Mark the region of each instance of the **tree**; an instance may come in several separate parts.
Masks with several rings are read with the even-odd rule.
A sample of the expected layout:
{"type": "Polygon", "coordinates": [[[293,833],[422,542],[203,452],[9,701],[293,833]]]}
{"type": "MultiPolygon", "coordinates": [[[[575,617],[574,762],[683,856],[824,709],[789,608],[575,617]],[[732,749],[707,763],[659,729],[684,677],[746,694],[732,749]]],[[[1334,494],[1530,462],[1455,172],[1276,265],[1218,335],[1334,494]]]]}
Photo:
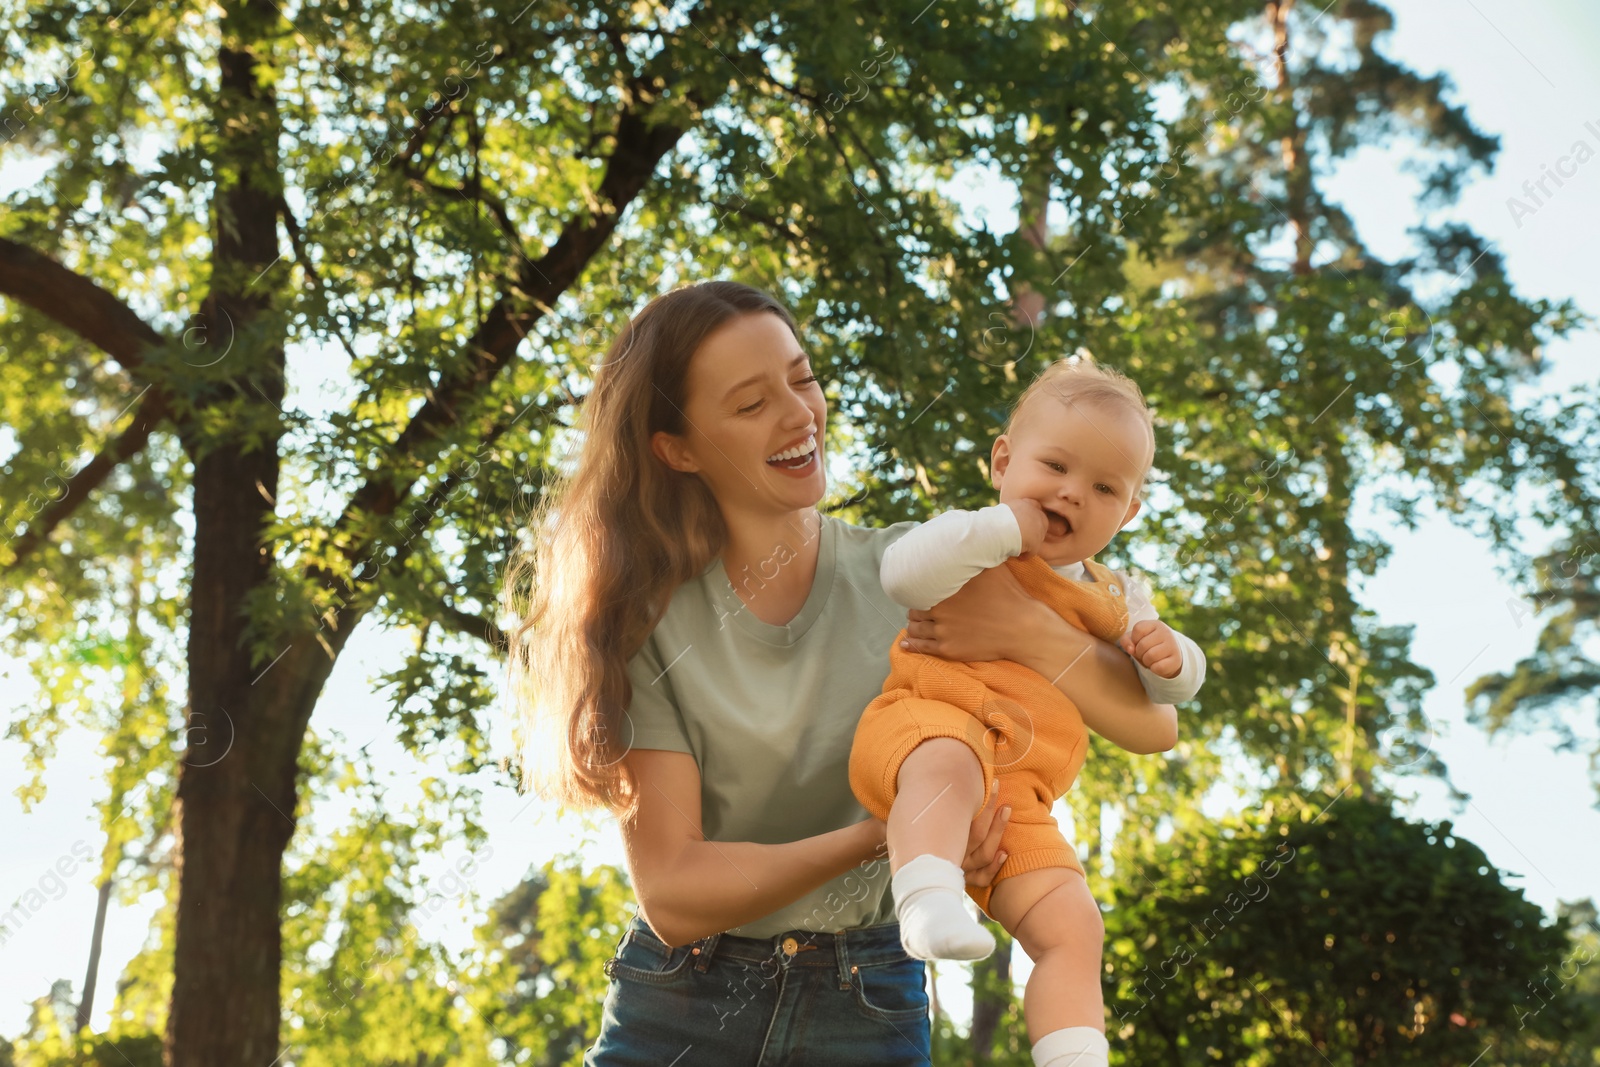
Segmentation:
{"type": "Polygon", "coordinates": [[[0,1047],[0,1063],[10,1067],[108,1067],[112,1064],[123,1064],[132,1067],[157,1067],[161,1061],[161,1042],[158,1034],[128,1035],[95,1035],[82,1031],[76,1024],[76,1010],[70,982],[63,980],[55,982],[50,994],[34,1002],[27,1030],[16,1042],[0,1047]]]}
{"type": "MultiPolygon", "coordinates": [[[[465,770],[487,762],[481,719],[493,698],[483,658],[501,639],[497,579],[523,513],[574,440],[571,418],[603,345],[648,296],[687,279],[734,275],[782,293],[803,321],[838,420],[829,437],[861,473],[824,506],[874,524],[986,498],[986,447],[1021,376],[1081,344],[1139,378],[1162,416],[1166,486],[1184,506],[1162,510],[1129,552],[1179,544],[1178,566],[1156,569],[1167,615],[1216,652],[1202,710],[1174,768],[1101,750],[1072,801],[1084,815],[1114,812],[1128,830],[1107,845],[1119,861],[1214,781],[1228,746],[1277,775],[1278,795],[1321,806],[1342,783],[1362,792],[1395,733],[1416,732],[1427,675],[1406,658],[1406,636],[1361,611],[1353,587],[1381,561],[1384,546],[1350,527],[1351,499],[1401,460],[1436,499],[1510,545],[1509,526],[1470,492],[1482,481],[1538,499],[1535,517],[1553,527],[1587,502],[1558,428],[1512,403],[1511,386],[1536,376],[1536,345],[1578,321],[1569,308],[1519,300],[1476,236],[1436,226],[1413,262],[1380,264],[1318,190],[1319,169],[1363,139],[1406,133],[1438,157],[1427,188],[1445,197],[1493,149],[1433,80],[1405,72],[1377,49],[1388,12],[1358,1],[1316,13],[1192,2],[1082,5],[1042,22],[1002,4],[580,6],[367,8],[319,2],[134,5],[112,16],[75,0],[5,10],[6,147],[46,161],[38,186],[12,194],[0,231],[4,547],[7,644],[32,662],[45,697],[11,725],[41,766],[66,721],[143,739],[143,763],[113,773],[113,789],[150,781],[132,827],[155,854],[170,809],[174,866],[168,1064],[269,1063],[280,1052],[281,976],[308,948],[284,914],[334,887],[285,869],[324,757],[309,740],[319,693],[358,624],[406,626],[418,648],[391,678],[399,736],[465,770]],[[1067,208],[1067,228],[1036,243],[965,220],[940,183],[976,163],[1067,208]],[[132,704],[82,698],[142,657],[148,677],[184,678],[182,699],[147,684],[132,704]],[[1013,329],[1008,294],[1027,290],[1045,302],[1036,331],[1013,329]],[[1295,252],[1280,264],[1261,251],[1286,233],[1295,252]],[[1168,88],[1186,108],[1173,122],[1158,117],[1168,88]],[[1466,279],[1425,300],[1424,277],[1466,279]]],[[[346,954],[398,935],[409,894],[375,895],[373,924],[346,954]]],[[[442,786],[432,804],[471,803],[442,786]]]]}
{"type": "Polygon", "coordinates": [[[1533,995],[1525,1011],[1519,1017],[1519,1030],[1527,1027],[1559,996],[1567,1016],[1556,1024],[1572,1028],[1572,1036],[1550,1061],[1558,1067],[1593,1067],[1600,1062],[1600,968],[1594,965],[1600,958],[1600,924],[1596,923],[1597,911],[1592,899],[1573,904],[1565,903],[1559,905],[1557,919],[1566,925],[1571,934],[1567,952],[1557,965],[1541,971],[1537,985],[1528,991],[1533,995]]]}
{"type": "Polygon", "coordinates": [[[1570,921],[1565,915],[1547,924],[1539,908],[1505,884],[1479,848],[1452,835],[1449,823],[1415,823],[1392,815],[1386,803],[1345,798],[1319,816],[1306,812],[1278,822],[1258,811],[1231,822],[1178,833],[1121,885],[1107,917],[1107,1026],[1131,1063],[1301,1063],[1307,1043],[1331,1064],[1443,1064],[1469,1062],[1489,1048],[1496,1063],[1543,1063],[1596,1023],[1593,1013],[1558,985],[1550,994],[1554,1011],[1536,1012],[1547,1001],[1533,983],[1569,958],[1570,921]]]}
{"type": "MultiPolygon", "coordinates": [[[[1382,565],[1389,547],[1351,517],[1366,494],[1386,521],[1413,528],[1422,500],[1479,529],[1510,557],[1521,549],[1509,502],[1554,529],[1587,513],[1593,503],[1575,469],[1571,443],[1595,413],[1552,421],[1537,403],[1516,403],[1513,390],[1539,378],[1539,346],[1585,321],[1570,304],[1521,299],[1511,290],[1496,253],[1466,227],[1431,221],[1474,170],[1490,166],[1498,142],[1478,130],[1451,97],[1448,79],[1407,71],[1380,48],[1393,16],[1364,0],[1342,0],[1323,11],[1270,2],[1236,27],[1239,53],[1251,63],[1242,81],[1179,79],[1191,149],[1171,161],[1176,180],[1123,207],[1124,215],[1171,214],[1180,233],[1167,247],[1149,247],[1130,270],[1131,294],[1114,310],[1062,307],[1056,327],[1141,380],[1162,416],[1164,483],[1127,554],[1154,560],[1168,609],[1212,654],[1208,682],[1182,751],[1194,796],[1215,778],[1219,751],[1234,752],[1267,772],[1266,789],[1317,810],[1342,792],[1379,789],[1374,774],[1442,773],[1420,705],[1433,676],[1410,660],[1406,629],[1382,625],[1359,601],[1359,582],[1382,565]],[[1402,147],[1422,179],[1415,256],[1389,264],[1367,249],[1347,212],[1323,193],[1324,176],[1360,144],[1402,147]]],[[[1127,790],[1114,780],[1081,798],[1087,812],[1106,802],[1149,833],[1165,813],[1160,791],[1127,790]]],[[[1163,79],[1165,70],[1143,66],[1146,79],[1163,79]]]]}
{"type": "Polygon", "coordinates": [[[463,996],[483,1026],[502,1046],[496,1062],[528,1063],[544,1067],[579,1064],[598,1031],[609,980],[602,969],[633,915],[633,892],[624,870],[606,865],[585,869],[580,856],[570,855],[546,862],[524,882],[497,901],[479,932],[479,951],[463,966],[463,996]]]}
{"type": "MultiPolygon", "coordinates": [[[[644,297],[673,283],[690,254],[698,277],[733,272],[786,294],[834,370],[833,406],[896,455],[920,455],[948,440],[910,418],[955,366],[968,386],[988,389],[1000,373],[955,356],[978,341],[1006,272],[1044,270],[994,234],[970,230],[925,179],[975,156],[1012,170],[1026,146],[1002,116],[1040,112],[1054,98],[1056,59],[1007,7],[968,1],[934,13],[910,2],[868,11],[815,5],[489,8],[457,2],[437,11],[269,3],[136,5],[114,15],[71,0],[7,9],[8,144],[48,161],[39,185],[12,195],[0,240],[1,342],[8,362],[4,569],[13,649],[40,653],[68,630],[127,644],[111,608],[129,525],[147,526],[176,545],[139,594],[176,609],[165,633],[180,646],[185,702],[151,713],[188,744],[170,767],[178,877],[168,1063],[271,1062],[278,1052],[283,857],[300,819],[306,737],[319,692],[361,621],[432,626],[407,675],[411,692],[449,692],[445,718],[419,718],[416,740],[471,738],[488,696],[446,677],[460,640],[496,642],[495,577],[527,498],[538,492],[599,347],[644,297]],[[348,359],[349,394],[326,408],[299,384],[316,360],[348,359]]],[[[1098,47],[1076,53],[1081,150],[1115,162],[1155,142],[1149,97],[1098,47]]],[[[15,724],[42,761],[63,709],[41,705],[15,724]]],[[[53,681],[70,689],[96,668],[68,662],[53,681]]]]}

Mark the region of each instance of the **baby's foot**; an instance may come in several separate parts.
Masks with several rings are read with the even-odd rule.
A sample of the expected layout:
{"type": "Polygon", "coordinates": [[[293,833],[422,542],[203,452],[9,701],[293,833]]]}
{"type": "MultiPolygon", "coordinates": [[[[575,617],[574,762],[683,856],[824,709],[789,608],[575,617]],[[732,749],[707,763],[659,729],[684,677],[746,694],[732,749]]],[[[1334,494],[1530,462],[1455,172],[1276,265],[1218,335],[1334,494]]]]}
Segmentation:
{"type": "Polygon", "coordinates": [[[1056,1030],[1045,1035],[1031,1047],[1035,1067],[1107,1067],[1109,1044],[1103,1032],[1093,1027],[1078,1026],[1056,1030]]]}
{"type": "Polygon", "coordinates": [[[959,865],[930,853],[917,856],[899,869],[890,881],[903,946],[909,956],[919,959],[971,960],[986,957],[996,947],[993,935],[971,916],[964,905],[964,875],[959,865]]]}

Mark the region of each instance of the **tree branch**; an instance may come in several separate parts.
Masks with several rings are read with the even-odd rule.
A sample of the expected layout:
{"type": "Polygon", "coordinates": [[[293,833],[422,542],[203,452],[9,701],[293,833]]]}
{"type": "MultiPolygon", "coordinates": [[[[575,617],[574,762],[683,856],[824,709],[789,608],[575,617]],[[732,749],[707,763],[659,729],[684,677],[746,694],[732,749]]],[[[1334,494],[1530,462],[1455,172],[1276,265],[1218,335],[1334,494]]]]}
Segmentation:
{"type": "Polygon", "coordinates": [[[490,647],[498,651],[507,647],[506,635],[493,621],[470,613],[442,601],[435,610],[433,621],[449,630],[486,641],[490,647]]]}
{"type": "Polygon", "coordinates": [[[443,184],[426,179],[422,173],[405,168],[401,168],[404,175],[414,188],[448,198],[457,198],[484,206],[494,218],[497,226],[510,243],[512,250],[525,265],[528,261],[522,246],[520,234],[503,202],[475,176],[466,180],[461,186],[443,184]]]}
{"type": "Polygon", "coordinates": [[[14,541],[15,558],[5,567],[6,571],[16,571],[30,554],[45,543],[52,529],[70,515],[110,474],[121,463],[144,448],[153,429],[167,414],[164,393],[146,386],[148,395],[141,404],[129,428],[119,435],[68,481],[66,493],[43,511],[35,520],[29,520],[27,532],[14,541]]]}
{"type": "MultiPolygon", "coordinates": [[[[575,281],[611,236],[627,207],[644,187],[660,162],[687,130],[678,123],[647,124],[644,115],[658,96],[660,83],[635,79],[618,118],[614,149],[595,195],[596,210],[575,215],[537,263],[524,259],[517,272],[515,289],[499,298],[464,347],[464,358],[441,374],[441,380],[395,440],[379,472],[357,489],[335,525],[335,538],[361,518],[395,515],[447,430],[460,424],[462,409],[485,398],[529,331],[575,281]]],[[[346,550],[351,560],[365,559],[370,546],[363,542],[346,550]]],[[[496,426],[495,437],[510,427],[508,422],[496,426]]],[[[328,578],[319,571],[308,576],[328,578]]]]}
{"type": "MultiPolygon", "coordinates": [[[[109,354],[136,379],[140,378],[146,350],[165,345],[167,340],[122,301],[92,279],[71,270],[49,256],[20,243],[0,237],[0,293],[15,298],[109,354]]],[[[15,572],[29,555],[45,544],[51,531],[77,509],[94,489],[101,485],[115,467],[144,448],[153,429],[170,414],[166,390],[147,383],[142,402],[129,428],[115,438],[68,481],[66,493],[29,522],[28,532],[14,542],[15,557],[4,569],[15,572]]]]}
{"type": "Polygon", "coordinates": [[[144,349],[164,345],[166,340],[122,301],[93,280],[75,272],[50,257],[17,242],[0,237],[0,293],[14,297],[108,353],[136,377],[143,364],[144,349]]]}
{"type": "MultiPolygon", "coordinates": [[[[295,260],[305,271],[313,289],[321,299],[325,310],[329,308],[328,293],[307,252],[301,228],[281,191],[277,199],[277,206],[290,241],[295,260]]],[[[359,357],[340,329],[335,328],[331,331],[337,339],[354,365],[359,365],[359,357]]],[[[329,321],[333,322],[334,317],[330,310],[329,321]]]]}

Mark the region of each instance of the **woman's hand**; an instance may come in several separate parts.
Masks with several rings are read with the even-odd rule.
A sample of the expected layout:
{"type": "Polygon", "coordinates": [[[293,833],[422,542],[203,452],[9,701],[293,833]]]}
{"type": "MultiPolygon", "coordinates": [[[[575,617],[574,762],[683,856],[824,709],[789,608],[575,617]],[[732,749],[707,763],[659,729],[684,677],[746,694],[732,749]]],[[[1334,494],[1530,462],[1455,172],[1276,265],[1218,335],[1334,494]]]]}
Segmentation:
{"type": "Polygon", "coordinates": [[[987,569],[968,581],[959,591],[928,610],[908,610],[907,641],[904,648],[954,661],[969,662],[1019,658],[1013,653],[1030,645],[1042,627],[1050,627],[1051,620],[1064,621],[1043,603],[1028,594],[1007,565],[987,569]]]}
{"type": "Polygon", "coordinates": [[[1006,853],[998,849],[1003,831],[1009,820],[1011,810],[1009,805],[997,812],[999,781],[994,779],[989,798],[974,818],[970,828],[967,849],[961,864],[967,885],[982,887],[990,885],[1006,858],[1006,853]]]}
{"type": "MultiPolygon", "coordinates": [[[[997,779],[992,782],[990,797],[975,816],[971,824],[966,851],[961,863],[967,885],[980,886],[990,885],[1008,854],[998,850],[1000,840],[1011,813],[1009,804],[998,811],[999,783],[997,779]]],[[[869,858],[887,856],[887,827],[884,820],[871,816],[860,824],[869,858]]]]}

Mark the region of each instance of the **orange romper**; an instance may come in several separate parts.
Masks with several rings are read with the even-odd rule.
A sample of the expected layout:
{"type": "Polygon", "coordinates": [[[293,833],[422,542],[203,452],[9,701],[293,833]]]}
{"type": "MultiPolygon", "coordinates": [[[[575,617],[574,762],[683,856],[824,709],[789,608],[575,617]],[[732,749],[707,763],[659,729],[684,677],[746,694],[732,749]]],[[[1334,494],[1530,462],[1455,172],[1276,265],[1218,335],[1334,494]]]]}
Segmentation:
{"type": "MultiPolygon", "coordinates": [[[[986,915],[993,884],[1016,874],[1053,865],[1083,870],[1074,848],[1065,839],[1051,813],[1052,803],[1072,786],[1087,754],[1087,730],[1075,704],[1041,674],[1010,660],[959,662],[902,649],[903,628],[890,649],[891,670],[880,695],[863,712],[854,736],[849,762],[849,782],[858,801],[876,817],[887,821],[896,792],[900,764],[920,742],[935,737],[952,737],[968,743],[980,761],[985,799],[996,775],[1001,781],[997,808],[1010,804],[1012,812],[999,844],[1009,854],[989,887],[966,886],[966,890],[986,915]]],[[[1119,577],[1090,558],[1082,562],[1091,582],[1064,578],[1032,553],[1004,561],[1026,590],[1081,630],[1115,643],[1126,630],[1129,615],[1119,577]]]]}

